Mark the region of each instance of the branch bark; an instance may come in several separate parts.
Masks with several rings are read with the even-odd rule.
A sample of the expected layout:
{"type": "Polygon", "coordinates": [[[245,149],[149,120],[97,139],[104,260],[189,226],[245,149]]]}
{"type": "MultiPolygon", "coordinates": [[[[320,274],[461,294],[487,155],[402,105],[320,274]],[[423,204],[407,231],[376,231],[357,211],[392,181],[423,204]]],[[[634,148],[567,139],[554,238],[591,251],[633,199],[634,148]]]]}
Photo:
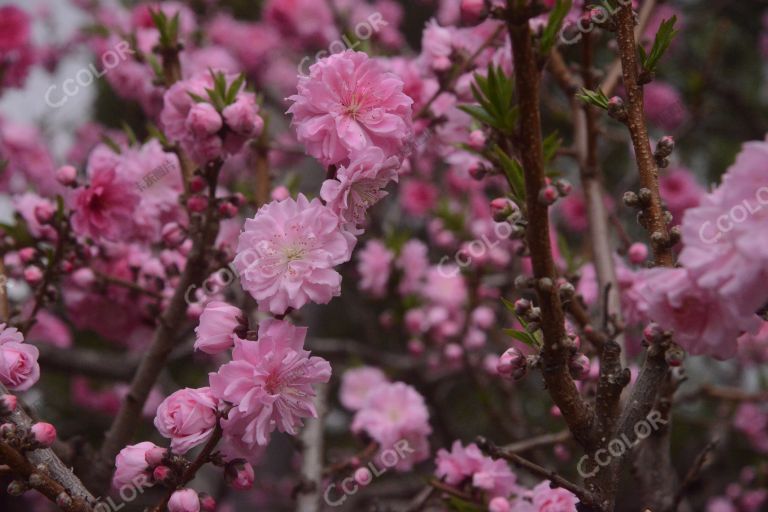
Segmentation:
{"type": "Polygon", "coordinates": [[[322,493],[324,446],[324,418],[327,407],[328,384],[323,384],[316,387],[315,405],[318,417],[307,421],[301,436],[301,440],[303,448],[303,457],[301,469],[302,489],[297,498],[296,512],[318,512],[320,508],[320,500],[322,493]]]}

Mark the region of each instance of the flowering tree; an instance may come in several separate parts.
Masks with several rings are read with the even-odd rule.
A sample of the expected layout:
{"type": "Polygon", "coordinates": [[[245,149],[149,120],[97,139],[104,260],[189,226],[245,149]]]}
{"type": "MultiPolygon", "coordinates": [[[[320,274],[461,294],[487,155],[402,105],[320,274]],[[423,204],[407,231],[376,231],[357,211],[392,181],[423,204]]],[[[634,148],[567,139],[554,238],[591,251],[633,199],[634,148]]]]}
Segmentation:
{"type": "Polygon", "coordinates": [[[93,121],[83,114],[67,151],[55,155],[44,133],[29,125],[0,117],[0,184],[5,210],[0,247],[0,467],[2,510],[125,511],[343,510],[541,512],[677,511],[754,512],[768,508],[768,418],[765,363],[768,358],[768,150],[764,60],[768,57],[768,20],[755,1],[726,13],[706,2],[538,0],[425,0],[416,7],[391,0],[267,0],[263,2],[140,2],[128,7],[98,0],[77,0],[68,8],[88,20],[68,41],[35,41],[32,28],[57,24],[51,11],[0,6],[0,94],[24,87],[32,69],[47,70],[50,80],[40,97],[51,111],[66,107],[77,95],[98,92],[93,121]],[[84,47],[93,60],[59,81],[63,64],[84,47]],[[719,69],[745,80],[722,81],[719,69]],[[718,30],[693,30],[705,21],[718,30]]]}

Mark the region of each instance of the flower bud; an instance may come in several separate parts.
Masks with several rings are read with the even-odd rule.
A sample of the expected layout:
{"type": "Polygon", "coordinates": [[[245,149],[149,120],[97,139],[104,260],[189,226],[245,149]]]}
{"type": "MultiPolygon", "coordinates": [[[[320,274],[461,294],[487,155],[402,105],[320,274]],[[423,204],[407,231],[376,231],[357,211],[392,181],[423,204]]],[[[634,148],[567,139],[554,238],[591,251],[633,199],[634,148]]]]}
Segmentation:
{"type": "Polygon", "coordinates": [[[539,191],[538,199],[540,203],[547,206],[551,205],[558,199],[559,195],[558,189],[552,185],[547,185],[539,191]]]}
{"type": "Polygon", "coordinates": [[[531,301],[525,298],[521,298],[516,300],[514,304],[514,309],[515,313],[519,316],[523,316],[531,309],[532,305],[531,301]]]}
{"type": "Polygon", "coordinates": [[[218,210],[220,214],[223,218],[232,218],[236,216],[238,212],[238,207],[232,203],[228,201],[223,201],[225,202],[220,203],[218,210]]]}
{"type": "Polygon", "coordinates": [[[167,449],[157,446],[155,446],[146,451],[145,456],[146,463],[151,467],[154,467],[160,465],[167,454],[167,449]]]}
{"type": "Polygon", "coordinates": [[[576,380],[582,380],[588,377],[591,363],[588,357],[583,354],[575,354],[569,362],[569,371],[572,378],[576,380]]]}
{"type": "Polygon", "coordinates": [[[172,473],[171,469],[167,466],[163,465],[159,465],[154,468],[152,473],[152,477],[155,482],[163,483],[168,480],[172,473]]]}
{"type": "Polygon", "coordinates": [[[53,220],[55,212],[54,206],[47,202],[42,202],[34,207],[34,215],[36,220],[41,224],[49,224],[53,220]]]}
{"type": "Polygon", "coordinates": [[[33,265],[24,269],[24,279],[32,286],[36,285],[42,281],[43,277],[43,271],[38,267],[33,265]]]}
{"type": "Polygon", "coordinates": [[[201,504],[196,491],[189,489],[181,489],[174,492],[168,502],[168,512],[199,512],[201,504]]]}
{"type": "Polygon", "coordinates": [[[504,222],[511,215],[519,210],[516,204],[508,198],[503,197],[493,199],[490,203],[491,214],[496,222],[504,222]]]}
{"type": "Polygon", "coordinates": [[[9,415],[15,411],[17,406],[17,399],[14,395],[8,394],[0,396],[0,416],[5,416],[9,415]]]}
{"type": "Polygon", "coordinates": [[[664,333],[662,328],[657,324],[652,322],[647,325],[643,330],[643,335],[646,341],[651,344],[658,343],[662,341],[664,337],[664,333]]]}
{"type": "Polygon", "coordinates": [[[174,248],[181,244],[185,240],[186,236],[185,230],[176,222],[171,222],[163,225],[161,232],[161,236],[164,244],[170,248],[174,248]]]}
{"type": "Polygon", "coordinates": [[[74,186],[76,183],[77,174],[77,170],[73,166],[69,165],[65,165],[58,168],[55,172],[55,177],[57,181],[61,184],[65,186],[74,186]]]}
{"type": "Polygon", "coordinates": [[[206,493],[200,493],[198,497],[200,502],[201,508],[204,512],[215,512],[216,508],[216,502],[213,497],[206,493]]]}
{"type": "Polygon", "coordinates": [[[512,510],[511,506],[509,502],[505,497],[497,496],[490,501],[488,507],[489,512],[509,512],[512,510]]]}
{"type": "Polygon", "coordinates": [[[665,158],[669,156],[673,151],[675,147],[675,139],[671,136],[664,136],[658,141],[655,154],[656,158],[665,158]]]}
{"type": "Polygon", "coordinates": [[[667,363],[670,367],[677,367],[681,366],[685,358],[685,354],[684,350],[680,347],[674,344],[666,350],[665,355],[665,359],[667,363]]]}
{"type": "Polygon", "coordinates": [[[372,479],[372,475],[370,470],[365,467],[361,467],[356,470],[354,474],[354,478],[355,482],[362,486],[366,486],[371,483],[372,479]]]}
{"type": "Polygon", "coordinates": [[[225,468],[225,480],[230,486],[237,490],[247,490],[251,488],[254,482],[255,475],[252,465],[243,459],[235,459],[227,464],[225,468]]]}
{"type": "Polygon", "coordinates": [[[24,247],[17,252],[22,263],[26,264],[30,262],[35,258],[37,254],[37,250],[32,247],[24,247]]]}
{"type": "Polygon", "coordinates": [[[518,380],[525,376],[527,369],[527,362],[525,356],[517,349],[513,347],[506,350],[500,357],[497,367],[497,371],[501,376],[518,380]]]}
{"type": "Polygon", "coordinates": [[[204,196],[198,195],[189,197],[187,201],[187,206],[190,211],[195,213],[199,213],[204,211],[208,206],[208,198],[204,196]]]}
{"type": "Polygon", "coordinates": [[[203,177],[199,175],[194,175],[190,181],[189,187],[191,192],[196,194],[201,192],[207,188],[207,182],[203,177]]]}
{"type": "Polygon", "coordinates": [[[482,180],[488,173],[486,167],[478,163],[474,163],[469,167],[468,172],[471,178],[478,181],[482,180]]]}
{"type": "Polygon", "coordinates": [[[95,280],[95,274],[91,269],[87,268],[82,268],[72,273],[72,278],[75,284],[80,287],[86,288],[93,284],[95,280]]]}
{"type": "Polygon", "coordinates": [[[608,102],[608,114],[612,117],[618,120],[625,120],[627,117],[626,108],[625,110],[624,101],[620,97],[616,96],[610,98],[608,102]]]}
{"type": "Polygon", "coordinates": [[[558,192],[561,197],[565,197],[569,195],[572,191],[573,187],[571,183],[564,179],[557,179],[554,184],[558,192]]]}
{"type": "Polygon", "coordinates": [[[485,135],[482,130],[473,130],[469,135],[469,146],[474,149],[478,150],[482,149],[485,144],[486,140],[485,135]]]}
{"type": "Polygon", "coordinates": [[[475,21],[481,16],[485,7],[484,0],[461,0],[460,9],[461,18],[466,21],[470,22],[475,21]]]}
{"type": "Polygon", "coordinates": [[[453,362],[457,362],[461,360],[464,352],[463,348],[459,345],[455,343],[450,343],[445,346],[444,351],[444,355],[448,361],[453,362]]]}
{"type": "Polygon", "coordinates": [[[646,245],[638,242],[631,245],[628,251],[628,255],[630,262],[637,265],[643,263],[646,259],[648,255],[648,249],[646,245]]]}
{"type": "Polygon", "coordinates": [[[626,206],[635,208],[639,206],[639,198],[635,192],[631,191],[626,191],[623,196],[623,201],[626,206]]]}
{"type": "Polygon", "coordinates": [[[44,422],[37,422],[30,429],[31,436],[35,443],[44,448],[50,447],[56,439],[57,435],[55,427],[52,424],[44,422]]]}
{"type": "Polygon", "coordinates": [[[271,194],[271,198],[277,201],[281,201],[289,197],[290,197],[290,192],[288,188],[282,185],[279,186],[272,190],[271,194]]]}

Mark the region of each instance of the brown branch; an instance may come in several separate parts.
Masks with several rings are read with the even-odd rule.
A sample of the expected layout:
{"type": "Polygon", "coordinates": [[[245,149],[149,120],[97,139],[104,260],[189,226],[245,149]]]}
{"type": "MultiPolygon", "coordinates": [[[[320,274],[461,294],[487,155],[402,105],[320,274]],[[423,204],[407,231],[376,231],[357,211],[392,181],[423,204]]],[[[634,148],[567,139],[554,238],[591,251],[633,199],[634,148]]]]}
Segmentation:
{"type": "Polygon", "coordinates": [[[324,440],[324,425],[327,408],[328,388],[327,384],[320,384],[316,389],[315,405],[318,417],[308,420],[301,435],[301,441],[303,453],[301,472],[302,486],[297,498],[296,512],[316,512],[320,510],[323,478],[324,440]]]}
{"type": "Polygon", "coordinates": [[[711,463],[709,457],[716,447],[719,441],[717,438],[709,441],[697,456],[675,495],[674,500],[669,512],[675,512],[678,508],[684,496],[691,486],[698,480],[701,473],[705,466],[711,463]]]}
{"type": "Polygon", "coordinates": [[[166,310],[160,318],[159,323],[149,347],[144,354],[131,383],[129,392],[124,399],[101,448],[98,459],[93,465],[92,476],[95,488],[106,491],[116,454],[128,443],[142,417],[141,412],[148,396],[174,347],[179,328],[186,319],[187,304],[186,293],[189,288],[199,286],[205,277],[209,253],[218,233],[218,218],[216,212],[216,184],[222,163],[220,160],[209,164],[209,196],[208,207],[203,219],[193,215],[193,228],[191,232],[193,246],[176,289],[166,310]]]}
{"type": "MultiPolygon", "coordinates": [[[[5,453],[0,456],[11,468],[17,474],[27,477],[33,472],[39,472],[35,469],[42,466],[46,468],[47,475],[72,497],[75,502],[94,503],[95,499],[89,491],[80,480],[56,455],[50,448],[31,451],[26,454],[26,458],[22,457],[29,467],[17,460],[13,461],[8,459],[5,453]],[[30,466],[32,468],[31,472],[28,471],[30,466]]],[[[22,431],[28,431],[34,422],[19,405],[12,414],[6,417],[6,421],[9,421],[22,431]]],[[[0,394],[6,394],[10,393],[4,385],[0,383],[0,394]]],[[[49,491],[55,489],[47,482],[46,487],[49,491]]],[[[75,510],[84,511],[91,510],[89,507],[75,510]]],[[[63,491],[59,490],[53,497],[54,499],[63,491]]],[[[50,498],[49,494],[45,495],[50,498]]]]}
{"type": "Polygon", "coordinates": [[[546,434],[520,441],[508,444],[498,449],[506,453],[521,453],[533,450],[538,448],[568,441],[572,438],[571,434],[569,430],[564,430],[559,432],[546,434]]]}
{"type": "Polygon", "coordinates": [[[616,15],[617,25],[617,38],[622,66],[623,82],[627,97],[626,108],[627,118],[625,122],[629,130],[634,150],[642,187],[650,190],[650,202],[643,211],[643,223],[650,236],[656,265],[668,267],[674,265],[674,257],[669,241],[669,236],[658,185],[658,170],[652,150],[644,117],[643,106],[643,87],[639,79],[639,71],[638,55],[634,31],[634,16],[631,4],[620,7],[616,15]]]}
{"type": "Polygon", "coordinates": [[[92,508],[82,496],[72,496],[64,486],[43,470],[37,469],[27,458],[6,442],[0,441],[0,460],[4,461],[12,472],[15,478],[21,478],[34,489],[42,494],[55,503],[65,512],[91,512],[92,508]]]}
{"type": "Polygon", "coordinates": [[[510,452],[500,449],[492,443],[484,438],[480,437],[477,441],[478,446],[492,457],[504,459],[519,467],[527,470],[535,475],[550,480],[555,487],[560,487],[569,491],[578,497],[582,503],[588,506],[595,505],[596,503],[595,497],[588,491],[582,487],[569,481],[554,471],[546,468],[530,461],[513,452],[510,452]]]}
{"type": "Polygon", "coordinates": [[[562,413],[575,439],[585,446],[591,444],[592,434],[592,412],[583,399],[569,374],[568,365],[570,347],[566,346],[565,315],[556,285],[557,275],[551,250],[548,206],[539,200],[539,191],[545,187],[545,176],[540,113],[540,73],[533,45],[533,40],[527,18],[511,7],[512,2],[508,2],[510,8],[508,23],[514,59],[514,72],[520,118],[519,124],[521,153],[521,161],[525,176],[526,201],[528,225],[526,234],[532,262],[542,316],[542,327],[544,338],[542,353],[542,372],[550,394],[562,413]],[[541,286],[548,281],[549,286],[541,286]]]}

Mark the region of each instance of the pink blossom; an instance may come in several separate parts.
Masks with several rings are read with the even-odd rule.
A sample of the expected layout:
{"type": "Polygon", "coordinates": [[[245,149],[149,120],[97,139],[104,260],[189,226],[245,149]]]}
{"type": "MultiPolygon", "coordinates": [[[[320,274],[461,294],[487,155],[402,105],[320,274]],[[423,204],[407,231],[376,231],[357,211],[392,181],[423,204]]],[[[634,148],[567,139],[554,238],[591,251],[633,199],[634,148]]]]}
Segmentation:
{"type": "Polygon", "coordinates": [[[762,323],[760,330],[755,335],[745,334],[738,338],[738,350],[740,360],[745,364],[755,364],[759,365],[768,362],[768,321],[762,323]]]}
{"type": "Polygon", "coordinates": [[[289,322],[268,319],[260,324],[258,342],[236,339],[232,362],[223,365],[218,372],[210,374],[211,389],[216,398],[231,403],[233,407],[222,424],[225,434],[230,437],[236,438],[251,449],[268,444],[270,433],[275,429],[295,435],[304,418],[317,416],[313,401],[315,395],[312,385],[329,381],[331,370],[329,363],[318,357],[310,357],[310,353],[302,348],[307,329],[293,326],[289,322]]]}
{"type": "Polygon", "coordinates": [[[402,246],[400,253],[395,263],[402,273],[402,278],[399,287],[400,293],[405,295],[419,291],[423,284],[423,280],[429,267],[428,255],[428,248],[423,242],[417,239],[411,239],[402,246]]]}
{"type": "Polygon", "coordinates": [[[348,370],[343,374],[339,394],[339,398],[342,405],[349,410],[357,411],[363,408],[372,391],[380,384],[388,382],[387,378],[383,371],[378,368],[367,366],[348,370]]]}
{"type": "Polygon", "coordinates": [[[534,508],[537,512],[576,512],[576,506],[579,502],[578,498],[569,491],[560,487],[556,488],[551,488],[551,481],[545,480],[533,488],[532,493],[532,501],[534,508]]]}
{"type": "Polygon", "coordinates": [[[30,36],[30,18],[26,12],[13,5],[7,5],[0,8],[0,54],[14,51],[27,44],[30,36]]]}
{"type": "Polygon", "coordinates": [[[465,447],[458,440],[453,443],[450,453],[444,449],[438,451],[436,461],[436,475],[450,485],[459,485],[467,479],[471,478],[473,486],[488,492],[489,497],[507,497],[517,490],[516,476],[510,469],[507,463],[502,460],[493,459],[484,455],[474,443],[470,444],[465,447]]]}
{"type": "Polygon", "coordinates": [[[302,42],[310,46],[320,45],[325,46],[339,35],[335,27],[333,14],[327,3],[310,0],[268,0],[263,7],[263,19],[277,28],[287,37],[297,38],[302,42]]]}
{"type": "Polygon", "coordinates": [[[660,194],[673,216],[675,223],[680,223],[684,212],[688,209],[698,206],[704,193],[703,187],[699,185],[691,172],[687,169],[680,167],[671,170],[660,177],[659,184],[659,188],[660,194]]]}
{"type": "Polygon", "coordinates": [[[424,296],[436,304],[444,306],[450,309],[454,309],[458,308],[464,304],[468,297],[468,291],[466,281],[460,273],[458,268],[454,265],[443,264],[429,269],[427,276],[426,284],[423,289],[424,296]]]}
{"type": "Polygon", "coordinates": [[[217,354],[234,346],[235,332],[240,326],[243,320],[243,314],[241,310],[222,301],[214,300],[207,303],[200,317],[198,326],[195,330],[196,336],[195,349],[210,354],[217,354]]]}
{"type": "Polygon", "coordinates": [[[413,216],[424,216],[435,207],[438,197],[438,189],[432,184],[426,181],[412,179],[408,179],[401,185],[399,198],[404,211],[413,216]]]}
{"type": "Polygon", "coordinates": [[[379,64],[364,53],[349,50],[323,59],[312,65],[308,77],[299,77],[298,93],[288,98],[293,103],[288,112],[293,115],[292,125],[296,127],[298,140],[304,144],[308,153],[319,160],[323,165],[346,164],[352,153],[374,145],[382,150],[386,158],[393,156],[403,159],[412,136],[411,119],[412,100],[402,92],[404,82],[395,75],[382,69],[379,64]]]}
{"type": "Polygon", "coordinates": [[[339,228],[339,219],[317,199],[310,201],[300,193],[296,200],[289,198],[282,201],[274,201],[262,207],[253,219],[247,219],[239,240],[234,265],[240,276],[243,287],[258,301],[260,309],[283,315],[288,308],[300,308],[309,301],[325,304],[340,293],[341,276],[332,268],[350,259],[351,251],[350,241],[339,228]]]}
{"type": "Polygon", "coordinates": [[[422,57],[431,68],[438,71],[443,71],[447,69],[451,66],[451,62],[450,58],[453,51],[452,44],[455,34],[452,27],[441,27],[435,19],[431,19],[427,23],[422,36],[422,57]]]}
{"type": "Polygon", "coordinates": [[[257,136],[261,133],[264,124],[263,120],[259,115],[259,107],[256,103],[254,95],[248,94],[242,94],[237,97],[235,102],[225,107],[222,111],[223,117],[228,127],[236,133],[245,136],[257,136]]]}
{"type": "Polygon", "coordinates": [[[142,442],[135,445],[130,445],[123,448],[117,456],[115,462],[115,471],[112,482],[114,489],[120,489],[132,485],[136,478],[145,473],[148,468],[146,460],[146,455],[149,450],[158,447],[154,444],[150,442],[142,442]]]}
{"type": "Polygon", "coordinates": [[[644,111],[650,122],[667,132],[673,132],[679,128],[688,117],[688,111],[678,90],[673,86],[667,83],[656,80],[646,85],[644,89],[644,111]]]}
{"type": "Polygon", "coordinates": [[[29,389],[37,382],[40,376],[40,368],[38,363],[39,351],[35,346],[23,343],[23,336],[14,328],[6,327],[6,324],[0,324],[0,370],[0,381],[11,390],[22,391],[29,389]]]}
{"type": "Polygon", "coordinates": [[[356,413],[351,426],[352,431],[356,433],[364,432],[379,444],[382,450],[396,448],[398,443],[407,442],[408,456],[405,456],[406,451],[402,450],[402,457],[395,466],[400,470],[408,470],[415,463],[425,459],[429,454],[427,437],[432,431],[429,422],[429,414],[422,396],[413,388],[401,382],[395,383],[381,383],[370,392],[363,408],[356,413]]]}
{"type": "Polygon", "coordinates": [[[368,293],[374,297],[381,298],[385,296],[394,254],[388,249],[384,243],[378,240],[372,239],[367,242],[364,248],[358,252],[358,261],[357,270],[361,278],[358,284],[359,289],[368,293]]]}
{"type": "Polygon", "coordinates": [[[72,345],[72,336],[69,326],[58,317],[44,310],[38,312],[36,318],[36,322],[30,330],[27,337],[30,342],[48,343],[59,348],[70,348],[72,345]]]}
{"type": "Polygon", "coordinates": [[[72,219],[73,229],[78,235],[113,241],[121,240],[133,233],[134,227],[133,221],[134,211],[140,200],[133,186],[128,182],[119,178],[114,168],[96,169],[91,176],[91,181],[89,186],[76,189],[73,200],[75,210],[72,219]]]}
{"type": "Polygon", "coordinates": [[[200,512],[200,501],[197,492],[192,489],[181,489],[174,492],[171,496],[168,502],[168,512],[200,512]]]}
{"type": "Polygon", "coordinates": [[[195,389],[185,388],[175,392],[165,399],[158,408],[154,423],[160,434],[167,438],[171,439],[171,448],[175,453],[184,454],[192,448],[207,441],[212,434],[217,422],[217,401],[212,395],[209,387],[195,389]]]}
{"type": "Polygon", "coordinates": [[[736,338],[744,331],[751,332],[760,327],[757,315],[751,314],[739,314],[732,304],[711,291],[699,287],[685,268],[676,269],[653,269],[641,272],[638,277],[640,281],[637,291],[646,303],[641,308],[647,319],[654,321],[664,328],[674,331],[675,341],[693,355],[707,354],[720,359],[725,359],[733,356],[737,349],[736,338]]]}
{"type": "Polygon", "coordinates": [[[740,404],[733,418],[733,427],[743,433],[753,446],[762,453],[768,454],[768,411],[756,404],[748,402],[740,404]]]}
{"type": "Polygon", "coordinates": [[[682,229],[684,248],[680,255],[680,262],[689,270],[699,286],[716,292],[735,307],[741,314],[746,316],[762,307],[768,298],[764,284],[768,278],[768,244],[766,227],[768,220],[768,181],[765,170],[768,165],[768,142],[747,142],[733,165],[727,171],[719,188],[703,197],[700,206],[688,210],[683,220],[682,229]]]}
{"type": "Polygon", "coordinates": [[[397,169],[399,165],[399,160],[393,156],[385,158],[383,151],[376,147],[369,147],[352,156],[349,164],[338,169],[335,179],[329,179],[324,181],[321,188],[320,195],[330,209],[345,223],[353,225],[360,225],[364,223],[367,210],[388,194],[383,190],[389,182],[398,180],[397,169]]]}

